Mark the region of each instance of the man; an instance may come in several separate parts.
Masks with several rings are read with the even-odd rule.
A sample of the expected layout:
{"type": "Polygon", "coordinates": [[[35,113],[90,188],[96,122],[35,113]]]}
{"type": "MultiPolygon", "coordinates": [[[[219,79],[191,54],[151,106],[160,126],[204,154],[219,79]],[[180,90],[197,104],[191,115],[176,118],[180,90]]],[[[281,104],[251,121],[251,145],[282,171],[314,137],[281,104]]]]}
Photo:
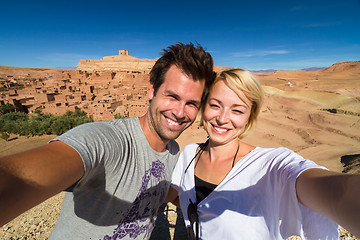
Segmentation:
{"type": "Polygon", "coordinates": [[[67,189],[59,219],[49,239],[120,239],[149,238],[156,218],[158,208],[164,200],[170,184],[171,174],[177,160],[179,148],[175,140],[195,119],[202,100],[213,79],[213,59],[200,45],[178,43],[165,49],[162,56],[156,63],[150,73],[149,108],[146,114],[139,118],[118,119],[107,122],[98,122],[81,125],[54,139],[48,144],[29,151],[0,159],[0,225],[4,224],[18,215],[63,190],[67,189]]]}

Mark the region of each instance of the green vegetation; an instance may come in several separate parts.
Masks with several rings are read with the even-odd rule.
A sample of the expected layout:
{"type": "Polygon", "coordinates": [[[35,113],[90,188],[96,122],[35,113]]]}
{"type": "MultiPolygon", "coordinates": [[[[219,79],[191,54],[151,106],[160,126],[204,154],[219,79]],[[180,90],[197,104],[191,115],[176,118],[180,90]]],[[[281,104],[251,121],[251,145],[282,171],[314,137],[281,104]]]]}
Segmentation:
{"type": "Polygon", "coordinates": [[[7,103],[8,104],[0,105],[0,115],[7,113],[14,112],[17,110],[16,106],[15,106],[11,104],[7,103]]]}
{"type": "Polygon", "coordinates": [[[67,111],[65,115],[59,116],[55,116],[51,114],[43,114],[40,110],[36,110],[35,115],[29,116],[28,114],[21,112],[10,112],[0,115],[0,133],[2,133],[1,138],[5,139],[7,134],[11,133],[25,136],[46,135],[52,134],[59,135],[71,129],[72,128],[85,123],[93,122],[93,119],[87,117],[86,112],[78,110],[74,111],[67,111]]]}
{"type": "Polygon", "coordinates": [[[6,141],[9,139],[10,135],[4,132],[3,131],[0,135],[0,138],[4,139],[6,141]]]}
{"type": "Polygon", "coordinates": [[[119,113],[118,113],[113,117],[116,119],[120,119],[127,118],[123,116],[119,113]]]}
{"type": "Polygon", "coordinates": [[[0,92],[12,90],[16,89],[14,90],[19,90],[24,89],[24,86],[18,86],[14,87],[7,88],[3,87],[0,87],[0,92]]]}

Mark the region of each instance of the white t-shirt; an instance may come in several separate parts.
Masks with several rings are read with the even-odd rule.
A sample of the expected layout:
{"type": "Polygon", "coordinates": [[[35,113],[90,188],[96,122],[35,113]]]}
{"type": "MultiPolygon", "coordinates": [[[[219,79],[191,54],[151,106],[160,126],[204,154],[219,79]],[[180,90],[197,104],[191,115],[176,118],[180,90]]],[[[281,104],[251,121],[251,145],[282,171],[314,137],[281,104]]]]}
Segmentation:
{"type": "MultiPolygon", "coordinates": [[[[200,225],[200,239],[262,239],[285,239],[293,235],[298,235],[305,239],[339,239],[338,225],[331,220],[313,211],[299,203],[297,199],[295,185],[297,177],[305,170],[311,168],[324,168],[286,148],[256,148],[238,161],[225,178],[210,195],[198,204],[198,210],[200,225]]],[[[196,202],[196,195],[194,183],[194,160],[185,174],[185,170],[194,156],[199,144],[190,144],[184,148],[175,167],[172,178],[172,185],[178,192],[186,226],[190,226],[187,214],[188,201],[196,202]]]]}

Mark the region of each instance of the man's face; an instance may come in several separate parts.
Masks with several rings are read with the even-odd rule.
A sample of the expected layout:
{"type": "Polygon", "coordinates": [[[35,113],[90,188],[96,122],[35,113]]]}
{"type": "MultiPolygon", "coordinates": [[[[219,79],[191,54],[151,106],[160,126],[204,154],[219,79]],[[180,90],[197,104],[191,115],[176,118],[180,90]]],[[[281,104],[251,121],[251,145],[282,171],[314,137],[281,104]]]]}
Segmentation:
{"type": "Polygon", "coordinates": [[[206,81],[196,81],[182,72],[183,71],[173,64],[169,69],[165,75],[164,81],[157,91],[156,95],[154,95],[154,90],[152,84],[150,87],[149,97],[151,101],[150,106],[150,125],[151,127],[161,139],[166,141],[177,138],[183,131],[191,125],[195,119],[199,109],[202,95],[206,81]]]}

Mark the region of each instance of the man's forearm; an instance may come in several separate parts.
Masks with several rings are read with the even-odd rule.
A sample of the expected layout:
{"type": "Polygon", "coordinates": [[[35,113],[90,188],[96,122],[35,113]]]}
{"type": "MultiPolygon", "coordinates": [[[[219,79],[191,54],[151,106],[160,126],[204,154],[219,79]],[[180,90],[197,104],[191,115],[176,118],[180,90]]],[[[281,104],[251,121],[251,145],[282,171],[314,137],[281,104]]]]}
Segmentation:
{"type": "Polygon", "coordinates": [[[24,212],[67,188],[79,180],[84,175],[84,169],[82,161],[78,153],[66,144],[59,142],[54,142],[22,153],[0,158],[0,225],[2,225],[24,212]]]}

